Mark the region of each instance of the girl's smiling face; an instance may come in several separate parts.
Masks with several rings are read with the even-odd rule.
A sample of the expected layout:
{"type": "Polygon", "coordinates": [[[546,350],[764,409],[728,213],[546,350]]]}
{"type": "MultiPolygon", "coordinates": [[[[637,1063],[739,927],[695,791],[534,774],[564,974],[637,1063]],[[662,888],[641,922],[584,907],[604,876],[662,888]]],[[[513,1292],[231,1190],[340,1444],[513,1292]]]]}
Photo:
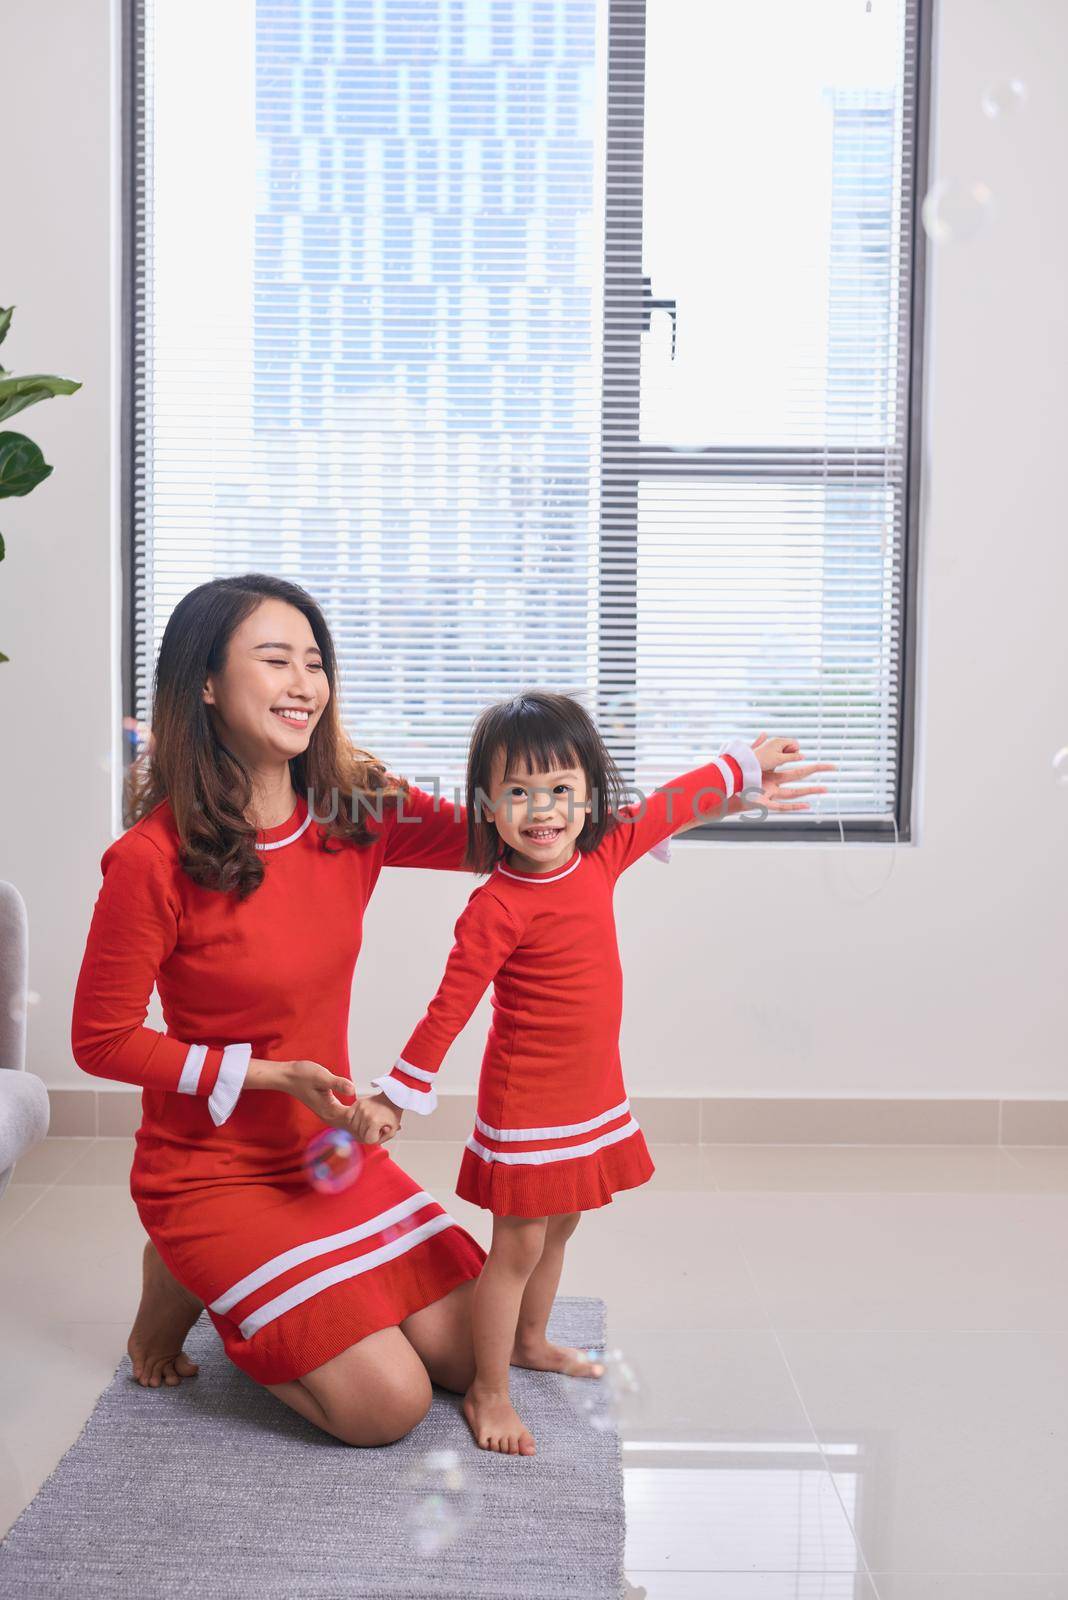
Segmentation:
{"type": "Polygon", "coordinates": [[[483,802],[484,818],[495,825],[500,841],[513,852],[513,860],[520,870],[549,872],[565,864],[574,853],[575,841],[583,829],[592,804],[586,775],[580,766],[562,767],[549,771],[532,771],[523,761],[514,761],[505,771],[505,752],[499,749],[494,756],[488,801],[483,802]]]}

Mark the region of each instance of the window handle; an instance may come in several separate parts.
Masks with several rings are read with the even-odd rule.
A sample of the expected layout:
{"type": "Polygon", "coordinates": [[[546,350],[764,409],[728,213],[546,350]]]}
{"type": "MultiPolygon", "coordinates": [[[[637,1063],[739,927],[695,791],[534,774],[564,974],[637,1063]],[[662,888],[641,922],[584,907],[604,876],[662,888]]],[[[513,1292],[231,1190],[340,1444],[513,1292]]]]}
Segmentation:
{"type": "Polygon", "coordinates": [[[671,317],[672,327],[671,361],[675,360],[677,321],[677,301],[673,298],[652,298],[651,277],[642,276],[642,315],[641,330],[646,333],[650,328],[652,311],[660,309],[667,310],[671,317]]]}

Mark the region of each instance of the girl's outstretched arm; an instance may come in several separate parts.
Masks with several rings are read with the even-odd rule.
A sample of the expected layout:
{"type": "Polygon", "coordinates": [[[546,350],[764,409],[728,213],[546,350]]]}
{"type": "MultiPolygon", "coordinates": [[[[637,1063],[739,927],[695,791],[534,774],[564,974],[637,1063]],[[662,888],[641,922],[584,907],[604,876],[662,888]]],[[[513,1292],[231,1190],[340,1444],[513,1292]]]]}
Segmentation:
{"type": "MultiPolygon", "coordinates": [[[[795,765],[802,759],[798,741],[791,739],[778,739],[777,743],[784,754],[774,767],[762,772],[759,797],[755,791],[759,785],[747,786],[745,794],[737,793],[727,802],[724,815],[730,816],[759,807],[771,812],[790,812],[810,809],[805,796],[827,793],[827,786],[822,784],[797,787],[803,780],[818,773],[829,773],[837,770],[835,763],[824,762],[795,765]]],[[[752,750],[757,753],[770,737],[762,731],[752,742],[752,750]]],[[[688,820],[678,832],[683,832],[703,822],[701,815],[688,820]]],[[[656,849],[663,860],[669,859],[670,839],[656,849]]]]}
{"type": "Polygon", "coordinates": [[[408,1040],[390,1071],[370,1081],[396,1106],[426,1115],[438,1105],[434,1085],[438,1068],[453,1041],[467,1023],[491,981],[522,938],[523,926],[488,884],[475,890],[454,928],[455,940],[440,984],[423,1017],[408,1040]]]}
{"type": "Polygon", "coordinates": [[[451,870],[462,870],[467,840],[465,806],[411,784],[408,794],[400,796],[395,804],[385,809],[386,836],[383,865],[451,870]]]}
{"type": "Polygon", "coordinates": [[[616,822],[600,846],[617,875],[680,829],[706,818],[721,820],[732,797],[761,788],[764,772],[755,751],[741,739],[730,740],[716,758],[676,778],[634,804],[620,808],[616,822]]]}

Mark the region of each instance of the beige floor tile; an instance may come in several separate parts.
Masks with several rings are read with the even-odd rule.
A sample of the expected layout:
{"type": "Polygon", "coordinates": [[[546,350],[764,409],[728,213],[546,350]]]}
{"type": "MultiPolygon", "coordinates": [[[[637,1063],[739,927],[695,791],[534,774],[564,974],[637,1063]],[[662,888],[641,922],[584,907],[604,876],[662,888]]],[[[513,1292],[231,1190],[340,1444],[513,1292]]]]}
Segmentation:
{"type": "Polygon", "coordinates": [[[55,1321],[44,1324],[37,1319],[14,1314],[5,1296],[5,1308],[0,1314],[0,1534],[8,1529],[80,1433],[99,1396],[109,1383],[125,1351],[128,1323],[80,1323],[55,1321]]]}
{"type": "Polygon", "coordinates": [[[46,1183],[26,1183],[18,1185],[11,1181],[0,1198],[0,1238],[22,1218],[48,1189],[50,1185],[46,1183]]]}
{"type": "Polygon", "coordinates": [[[1061,1259],[1068,1220],[1068,1198],[1056,1194],[978,1193],[813,1194],[786,1192],[720,1194],[719,1199],[729,1212],[728,1228],[752,1272],[758,1296],[774,1328],[877,1329],[910,1328],[1061,1329],[1068,1327],[1068,1275],[1050,1267],[1061,1259]]]}
{"type": "Polygon", "coordinates": [[[718,1191],[786,1191],[802,1193],[866,1192],[885,1193],[994,1193],[1026,1190],[1031,1187],[1019,1162],[998,1146],[766,1145],[718,1144],[699,1147],[710,1165],[718,1191]]]}
{"type": "Polygon", "coordinates": [[[1068,1574],[1068,1522],[1063,1515],[1068,1476],[1068,1349],[1060,1332],[950,1332],[785,1332],[778,1336],[805,1409],[827,1453],[840,1452],[843,1475],[847,1458],[860,1515],[855,1528],[869,1571],[904,1575],[971,1572],[993,1576],[1022,1571],[1068,1574]]]}
{"type": "Polygon", "coordinates": [[[560,1288],[562,1293],[597,1295],[606,1301],[611,1318],[638,1328],[765,1329],[769,1323],[733,1235],[727,1198],[699,1191],[653,1193],[651,1184],[644,1189],[617,1194],[611,1204],[585,1215],[568,1244],[560,1288]]]}
{"type": "Polygon", "coordinates": [[[13,1188],[22,1184],[36,1184],[53,1182],[83,1156],[96,1141],[88,1138],[69,1137],[49,1137],[40,1142],[28,1151],[16,1164],[9,1187],[13,1188]]]}
{"type": "Polygon", "coordinates": [[[104,1137],[85,1142],[85,1149],[74,1163],[57,1177],[56,1182],[62,1185],[110,1185],[129,1190],[130,1169],[134,1158],[134,1140],[127,1137],[104,1137]]]}
{"type": "MultiPolygon", "coordinates": [[[[698,1330],[682,1327],[670,1329],[635,1326],[609,1307],[609,1347],[620,1350],[640,1385],[638,1398],[620,1420],[628,1463],[649,1465],[657,1456],[686,1455],[685,1447],[694,1446],[698,1454],[718,1459],[752,1455],[764,1461],[765,1451],[787,1450],[810,1467],[821,1467],[816,1438],[802,1406],[775,1334],[767,1330],[698,1330]]],[[[569,1380],[572,1396],[580,1396],[586,1386],[584,1380],[569,1380]]]]}
{"type": "Polygon", "coordinates": [[[45,1328],[55,1321],[111,1323],[134,1315],[140,1297],[142,1252],[146,1236],[130,1196],[121,1186],[54,1184],[13,1228],[0,1238],[0,1280],[5,1307],[16,1308],[35,1325],[45,1328]]]}

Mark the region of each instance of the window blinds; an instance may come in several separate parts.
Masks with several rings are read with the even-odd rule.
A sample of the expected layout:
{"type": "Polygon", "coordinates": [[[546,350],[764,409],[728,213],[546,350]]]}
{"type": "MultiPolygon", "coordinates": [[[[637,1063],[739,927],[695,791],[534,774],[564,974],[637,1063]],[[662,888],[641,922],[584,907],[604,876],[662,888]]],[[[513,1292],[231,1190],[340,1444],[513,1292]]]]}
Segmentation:
{"type": "Polygon", "coordinates": [[[917,283],[916,201],[919,20],[916,0],[763,0],[743,8],[722,0],[359,0],[141,0],[130,9],[128,289],[130,316],[128,538],[130,712],[147,721],[154,658],[169,613],[185,591],[212,576],[264,569],[301,582],[323,605],[339,649],[342,711],[353,738],[419,783],[461,781],[468,727],[484,703],[530,685],[570,690],[592,708],[629,780],[645,790],[708,757],[732,733],[795,733],[807,757],[838,762],[841,781],[806,817],[768,819],[784,838],[849,821],[857,837],[908,825],[910,540],[914,536],[917,283]]]}

